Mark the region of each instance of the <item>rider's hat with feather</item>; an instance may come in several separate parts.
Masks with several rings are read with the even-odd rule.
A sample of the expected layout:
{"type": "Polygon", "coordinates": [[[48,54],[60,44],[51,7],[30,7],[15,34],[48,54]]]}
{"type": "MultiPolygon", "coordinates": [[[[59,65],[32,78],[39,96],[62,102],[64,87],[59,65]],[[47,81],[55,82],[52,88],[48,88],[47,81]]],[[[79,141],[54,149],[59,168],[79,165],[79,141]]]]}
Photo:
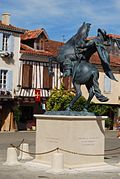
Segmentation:
{"type": "Polygon", "coordinates": [[[103,36],[104,40],[107,40],[107,34],[105,30],[104,29],[100,29],[99,27],[98,32],[99,33],[103,36]]]}

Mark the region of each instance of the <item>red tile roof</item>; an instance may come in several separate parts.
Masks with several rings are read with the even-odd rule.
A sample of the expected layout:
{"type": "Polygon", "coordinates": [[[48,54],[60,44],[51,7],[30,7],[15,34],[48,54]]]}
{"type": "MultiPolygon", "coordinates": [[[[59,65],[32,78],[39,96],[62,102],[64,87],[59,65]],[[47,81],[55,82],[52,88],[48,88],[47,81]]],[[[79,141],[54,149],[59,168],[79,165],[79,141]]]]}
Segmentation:
{"type": "MultiPolygon", "coordinates": [[[[48,50],[43,51],[41,50],[36,50],[24,44],[21,44],[21,53],[35,55],[46,56],[50,57],[51,56],[57,56],[58,51],[55,51],[55,49],[51,51],[48,51],[51,49],[51,45],[49,49],[49,46],[51,44],[54,46],[56,44],[62,44],[59,42],[55,42],[55,43],[54,45],[54,41],[52,41],[50,40],[47,45],[48,50]]],[[[115,56],[111,54],[110,55],[110,60],[111,66],[116,67],[120,67],[120,56],[115,56]]],[[[90,60],[90,62],[97,65],[101,65],[101,62],[98,56],[97,52],[94,54],[93,54],[90,60]]]]}
{"type": "MultiPolygon", "coordinates": [[[[42,50],[36,50],[32,48],[27,45],[21,44],[21,53],[23,53],[35,55],[52,56],[57,56],[59,52],[60,47],[64,45],[64,43],[62,42],[55,41],[51,40],[47,40],[46,42],[45,40],[45,47],[44,51],[42,50]]],[[[34,39],[38,37],[42,32],[45,33],[47,39],[47,36],[48,38],[47,34],[44,29],[39,29],[37,30],[27,31],[22,35],[21,36],[22,40],[34,39]]],[[[120,56],[117,56],[110,54],[110,60],[111,66],[115,66],[115,67],[119,66],[120,68],[120,56]]],[[[92,62],[90,63],[99,64],[97,65],[101,64],[101,62],[96,52],[95,54],[93,54],[90,61],[92,62]]],[[[120,38],[120,36],[119,35],[109,34],[108,35],[109,37],[114,38],[120,38]]],[[[92,39],[96,37],[89,37],[88,39],[90,39],[88,40],[92,39]]]]}
{"type": "Polygon", "coordinates": [[[27,30],[20,28],[16,27],[10,24],[8,25],[2,23],[2,21],[0,21],[0,30],[9,31],[18,33],[22,34],[27,30]]]}
{"type": "Polygon", "coordinates": [[[49,40],[45,42],[45,50],[46,50],[52,53],[54,55],[52,56],[57,56],[59,52],[60,47],[64,45],[64,44],[65,43],[56,41],[50,40],[49,40]]]}
{"type": "Polygon", "coordinates": [[[120,35],[110,34],[108,34],[109,37],[114,38],[120,38],[120,35]]]}
{"type": "Polygon", "coordinates": [[[27,45],[23,44],[21,44],[21,51],[19,52],[26,54],[37,55],[48,56],[52,56],[52,53],[48,51],[38,50],[36,50],[32,48],[27,45]]]}
{"type": "MultiPolygon", "coordinates": [[[[120,35],[111,34],[107,34],[107,36],[114,39],[115,38],[120,39],[120,35]]],[[[92,37],[88,37],[87,40],[91,40],[97,37],[95,36],[90,36],[92,37]]]]}
{"type": "Polygon", "coordinates": [[[21,51],[22,53],[26,53],[29,54],[27,53],[32,54],[42,55],[53,56],[57,56],[59,51],[59,48],[65,44],[62,42],[55,41],[51,40],[47,40],[46,42],[45,40],[45,47],[44,51],[42,50],[36,50],[29,46],[21,43],[21,51]]]}
{"type": "Polygon", "coordinates": [[[21,40],[35,39],[41,34],[42,34],[43,32],[47,39],[48,37],[48,36],[45,30],[42,28],[43,29],[31,30],[27,31],[23,34],[21,36],[21,40]]]}
{"type": "MultiPolygon", "coordinates": [[[[120,67],[120,56],[117,56],[110,54],[110,65],[114,67],[120,67]]],[[[90,62],[96,64],[101,65],[101,62],[99,57],[98,56],[97,52],[94,54],[93,54],[90,60],[90,62]]]]}

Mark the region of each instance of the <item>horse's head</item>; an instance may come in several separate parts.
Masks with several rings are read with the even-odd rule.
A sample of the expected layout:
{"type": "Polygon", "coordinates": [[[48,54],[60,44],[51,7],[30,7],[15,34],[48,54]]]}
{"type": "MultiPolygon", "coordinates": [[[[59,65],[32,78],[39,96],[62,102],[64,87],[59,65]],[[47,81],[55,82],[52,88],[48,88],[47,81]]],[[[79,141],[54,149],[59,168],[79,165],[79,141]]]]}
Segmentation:
{"type": "Polygon", "coordinates": [[[80,27],[77,33],[77,38],[81,39],[79,38],[81,38],[85,40],[85,38],[89,37],[88,36],[88,32],[89,34],[91,24],[90,23],[86,23],[84,21],[81,27],[80,27]]]}
{"type": "Polygon", "coordinates": [[[78,29],[77,33],[66,42],[65,45],[68,44],[72,45],[73,46],[79,42],[85,40],[88,36],[89,31],[90,29],[90,25],[92,24],[83,22],[82,26],[78,29]]]}
{"type": "Polygon", "coordinates": [[[75,44],[78,44],[76,45],[84,43],[85,39],[88,37],[88,32],[89,34],[91,24],[89,23],[85,23],[85,21],[79,29],[77,33],[74,38],[75,40],[75,44]]]}

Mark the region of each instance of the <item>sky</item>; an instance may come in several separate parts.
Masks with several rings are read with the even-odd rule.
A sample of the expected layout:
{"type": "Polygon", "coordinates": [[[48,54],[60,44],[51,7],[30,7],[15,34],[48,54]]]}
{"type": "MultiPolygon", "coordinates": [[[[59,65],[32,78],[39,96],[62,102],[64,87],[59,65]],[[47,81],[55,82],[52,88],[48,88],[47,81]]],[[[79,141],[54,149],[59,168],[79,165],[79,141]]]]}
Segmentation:
{"type": "Polygon", "coordinates": [[[0,0],[0,15],[5,12],[9,12],[11,14],[10,23],[15,26],[18,27],[30,30],[33,30],[43,28],[45,29],[49,37],[49,39],[59,41],[64,41],[64,42],[70,39],[77,31],[82,24],[83,22],[87,22],[91,23],[91,28],[89,34],[89,36],[95,36],[97,33],[97,29],[100,28],[104,29],[109,33],[116,34],[120,35],[120,0],[64,0],[0,0]]]}

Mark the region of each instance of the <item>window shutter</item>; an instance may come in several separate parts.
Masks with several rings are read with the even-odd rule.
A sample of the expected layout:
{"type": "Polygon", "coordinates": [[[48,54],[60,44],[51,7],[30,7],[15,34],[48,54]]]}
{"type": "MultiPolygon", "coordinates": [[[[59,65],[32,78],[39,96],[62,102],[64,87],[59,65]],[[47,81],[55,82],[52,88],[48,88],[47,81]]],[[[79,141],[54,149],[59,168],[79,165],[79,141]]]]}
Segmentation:
{"type": "Polygon", "coordinates": [[[2,70],[0,68],[0,90],[2,87],[2,79],[1,72],[2,70]]]}
{"type": "MultiPolygon", "coordinates": [[[[52,76],[49,76],[49,88],[52,89],[52,76]]],[[[48,74],[49,74],[49,73],[48,72],[48,74]]]]}
{"type": "Polygon", "coordinates": [[[8,49],[7,50],[9,53],[14,52],[14,36],[12,35],[10,35],[8,39],[8,49]]]}
{"type": "Polygon", "coordinates": [[[109,93],[111,92],[111,79],[105,75],[104,78],[104,92],[109,93]]]}
{"type": "Polygon", "coordinates": [[[0,50],[2,50],[3,42],[3,35],[4,34],[0,33],[0,50]]]}
{"type": "Polygon", "coordinates": [[[44,50],[44,41],[42,40],[40,40],[40,50],[44,50]]]}
{"type": "Polygon", "coordinates": [[[9,70],[8,71],[6,77],[6,90],[11,91],[12,91],[13,83],[13,72],[9,70]]]}
{"type": "Polygon", "coordinates": [[[22,87],[25,88],[32,88],[32,65],[27,64],[23,64],[22,78],[22,87]]]}
{"type": "Polygon", "coordinates": [[[63,83],[66,90],[69,89],[71,89],[71,85],[72,79],[71,77],[64,77],[63,79],[63,83]]]}
{"type": "Polygon", "coordinates": [[[52,89],[52,76],[49,76],[48,67],[44,67],[43,70],[43,88],[46,89],[52,89]]]}

